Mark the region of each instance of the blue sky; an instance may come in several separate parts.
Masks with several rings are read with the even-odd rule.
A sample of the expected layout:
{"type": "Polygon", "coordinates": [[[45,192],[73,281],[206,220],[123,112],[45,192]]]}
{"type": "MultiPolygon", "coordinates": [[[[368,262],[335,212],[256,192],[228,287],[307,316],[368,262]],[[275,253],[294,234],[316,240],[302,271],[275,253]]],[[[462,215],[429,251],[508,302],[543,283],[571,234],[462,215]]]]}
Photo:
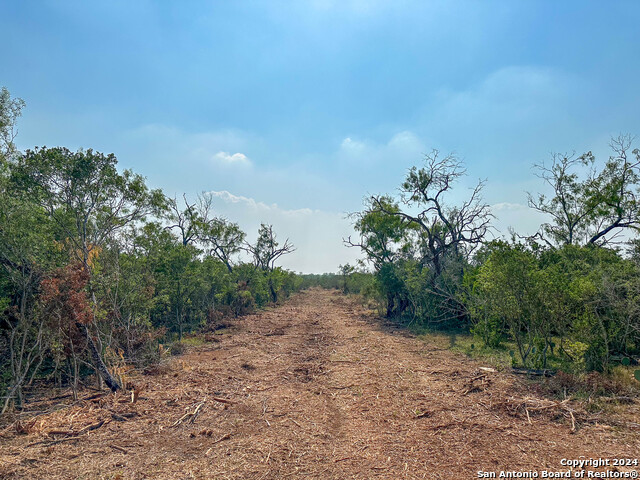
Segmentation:
{"type": "Polygon", "coordinates": [[[494,206],[500,231],[511,225],[522,231],[534,231],[541,219],[526,208],[526,192],[542,188],[530,165],[549,158],[551,152],[594,151],[604,160],[610,136],[622,133],[640,134],[638,81],[640,70],[640,2],[538,1],[426,1],[303,0],[297,1],[152,2],[138,1],[23,1],[3,2],[0,23],[4,44],[0,83],[28,103],[19,125],[18,146],[23,149],[38,145],[92,148],[116,154],[122,166],[144,174],[152,186],[162,188],[170,195],[215,191],[217,210],[253,233],[260,221],[271,222],[282,237],[289,236],[299,249],[282,263],[298,271],[333,271],[339,263],[355,260],[357,253],[342,246],[341,238],[351,232],[345,213],[360,209],[365,194],[394,192],[410,165],[419,165],[423,154],[434,148],[456,152],[467,164],[469,178],[456,195],[479,178],[488,178],[485,199],[494,206]]]}

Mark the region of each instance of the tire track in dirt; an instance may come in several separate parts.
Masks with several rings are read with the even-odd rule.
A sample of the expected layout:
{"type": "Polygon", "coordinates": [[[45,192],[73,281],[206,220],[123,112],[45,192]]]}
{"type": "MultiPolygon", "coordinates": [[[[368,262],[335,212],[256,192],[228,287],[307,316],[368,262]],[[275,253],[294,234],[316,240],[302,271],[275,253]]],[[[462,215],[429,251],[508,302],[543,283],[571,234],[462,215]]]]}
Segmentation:
{"type": "Polygon", "coordinates": [[[560,458],[637,456],[640,449],[637,432],[618,432],[607,425],[585,424],[572,434],[570,421],[532,414],[531,423],[521,415],[513,415],[503,406],[506,399],[530,394],[513,375],[480,371],[478,363],[409,336],[399,330],[385,327],[354,301],[335,292],[312,289],[296,295],[284,305],[236,320],[230,330],[211,338],[213,342],[174,360],[154,374],[131,377],[144,391],[135,405],[125,396],[109,396],[97,402],[81,402],[39,417],[28,435],[5,434],[0,443],[0,478],[155,479],[278,479],[282,478],[353,479],[476,478],[476,471],[560,469],[560,458]],[[75,429],[104,418],[108,423],[79,440],[39,447],[26,447],[33,442],[56,438],[47,433],[63,427],[75,429]],[[202,403],[194,422],[175,423],[202,403]],[[113,412],[137,414],[126,422],[112,421],[113,412]]]}

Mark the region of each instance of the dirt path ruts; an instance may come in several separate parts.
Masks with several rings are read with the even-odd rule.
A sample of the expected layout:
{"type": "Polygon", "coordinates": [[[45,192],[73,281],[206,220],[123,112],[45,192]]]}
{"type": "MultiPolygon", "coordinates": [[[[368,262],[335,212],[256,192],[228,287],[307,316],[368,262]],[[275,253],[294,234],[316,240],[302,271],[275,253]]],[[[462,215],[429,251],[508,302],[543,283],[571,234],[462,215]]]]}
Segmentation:
{"type": "Polygon", "coordinates": [[[499,406],[508,398],[528,394],[516,379],[511,375],[480,371],[476,362],[395,331],[381,328],[378,320],[367,314],[356,302],[335,292],[311,289],[295,296],[285,305],[237,320],[229,333],[215,337],[221,339],[173,361],[169,369],[131,379],[143,388],[140,400],[133,405],[125,395],[96,402],[85,401],[37,418],[26,436],[5,431],[0,439],[0,478],[121,479],[266,479],[299,478],[335,479],[406,478],[477,479],[477,471],[562,469],[560,459],[639,457],[640,443],[637,435],[590,422],[572,433],[570,420],[531,415],[531,423],[499,406]],[[55,444],[26,445],[62,438],[49,432],[64,429],[75,431],[101,419],[108,423],[78,439],[55,444]],[[198,417],[173,426],[184,414],[193,412],[201,402],[198,417]],[[122,422],[122,414],[136,414],[122,422]]]}

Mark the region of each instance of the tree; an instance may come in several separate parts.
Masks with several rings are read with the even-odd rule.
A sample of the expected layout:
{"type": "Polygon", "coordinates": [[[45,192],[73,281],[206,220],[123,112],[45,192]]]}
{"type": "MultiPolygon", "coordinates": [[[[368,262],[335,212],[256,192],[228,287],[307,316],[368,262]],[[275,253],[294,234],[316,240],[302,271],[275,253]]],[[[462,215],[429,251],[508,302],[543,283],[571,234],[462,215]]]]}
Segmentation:
{"type": "Polygon", "coordinates": [[[242,231],[237,223],[233,223],[223,218],[213,218],[207,222],[203,234],[203,243],[210,254],[222,261],[231,274],[233,271],[232,257],[242,251],[242,247],[246,234],[242,231]]]}
{"type": "Polygon", "coordinates": [[[0,191],[0,352],[0,371],[6,369],[10,375],[2,411],[4,414],[13,399],[17,399],[17,404],[22,405],[22,387],[34,378],[43,359],[47,344],[47,337],[45,329],[45,320],[39,308],[38,299],[40,284],[49,269],[53,267],[59,259],[51,235],[51,225],[43,211],[36,205],[26,202],[0,191]]]}
{"type": "MultiPolygon", "coordinates": [[[[447,319],[464,317],[465,311],[456,291],[462,283],[464,266],[472,252],[481,245],[489,229],[492,216],[488,205],[482,202],[481,192],[485,182],[478,181],[467,200],[458,206],[448,206],[446,197],[450,194],[455,183],[466,173],[461,162],[452,154],[442,157],[435,150],[425,157],[425,166],[421,168],[412,167],[400,189],[400,202],[404,205],[405,210],[387,196],[372,196],[369,200],[370,207],[362,219],[367,219],[367,223],[360,222],[361,226],[377,225],[382,231],[373,235],[368,234],[361,244],[365,251],[370,250],[376,259],[386,259],[395,260],[390,246],[403,238],[403,230],[406,237],[404,251],[418,257],[420,268],[414,276],[418,280],[423,277],[421,269],[426,268],[429,272],[429,287],[431,298],[423,305],[432,312],[428,314],[433,318],[447,319]],[[395,224],[384,216],[395,218],[403,222],[395,224]],[[418,251],[412,251],[411,243],[418,246],[418,251]],[[428,306],[430,302],[434,308],[428,306]]],[[[394,268],[385,268],[385,278],[391,279],[394,285],[405,285],[394,268]]],[[[402,305],[409,304],[405,298],[402,305]]]]}
{"type": "Polygon", "coordinates": [[[186,246],[200,240],[202,228],[203,220],[198,211],[196,204],[189,204],[185,194],[183,198],[185,206],[185,210],[180,210],[176,199],[168,199],[168,218],[171,223],[167,228],[171,230],[177,229],[179,231],[182,245],[186,246]]]}
{"type": "Polygon", "coordinates": [[[261,224],[258,233],[258,237],[254,245],[246,244],[246,249],[252,254],[255,268],[265,271],[273,271],[275,267],[275,263],[281,256],[295,252],[295,247],[287,238],[282,246],[277,242],[272,225],[261,224]]]}
{"type": "Polygon", "coordinates": [[[339,265],[339,272],[342,278],[342,290],[345,294],[349,293],[349,289],[348,280],[350,276],[355,272],[355,268],[348,263],[344,265],[339,265]]]}
{"type": "MultiPolygon", "coordinates": [[[[12,165],[12,177],[17,192],[30,198],[42,207],[58,227],[60,241],[67,242],[71,256],[80,261],[89,276],[87,281],[93,304],[94,317],[91,323],[96,331],[96,340],[101,344],[95,313],[98,307],[91,279],[93,274],[92,261],[107,243],[126,227],[144,219],[148,215],[164,209],[166,205],[165,198],[160,190],[148,190],[143,177],[126,169],[121,175],[116,169],[117,161],[113,154],[106,155],[92,150],[72,152],[64,147],[50,148],[43,147],[27,151],[12,165]]],[[[77,327],[85,337],[95,363],[96,370],[112,390],[120,388],[116,380],[110,375],[86,322],[76,322],[77,327]]]]}
{"type": "Polygon", "coordinates": [[[550,246],[595,244],[601,246],[617,242],[616,238],[626,231],[640,232],[640,204],[637,198],[640,191],[640,151],[636,149],[631,150],[633,139],[630,135],[621,135],[611,140],[610,145],[613,153],[599,172],[596,167],[594,156],[591,151],[579,156],[553,154],[551,166],[541,164],[535,165],[539,176],[552,191],[550,196],[539,194],[535,197],[529,193],[529,206],[549,216],[551,221],[542,225],[541,229],[536,236],[542,239],[550,246]]]}
{"type": "Polygon", "coordinates": [[[261,224],[258,233],[258,237],[254,245],[246,244],[246,249],[253,255],[254,268],[263,272],[267,278],[268,285],[271,299],[274,303],[278,301],[278,292],[284,274],[279,267],[275,268],[275,263],[281,256],[295,252],[295,247],[287,238],[282,246],[277,242],[272,225],[261,224]]]}
{"type": "Polygon", "coordinates": [[[354,213],[350,215],[355,221],[354,227],[360,234],[360,241],[353,241],[350,235],[344,242],[348,247],[358,247],[367,255],[367,259],[372,262],[377,272],[384,264],[391,263],[397,259],[400,250],[409,248],[406,243],[408,231],[408,221],[403,217],[399,215],[400,211],[398,204],[390,196],[383,196],[367,200],[365,211],[354,213]]]}
{"type": "MultiPolygon", "coordinates": [[[[490,227],[492,216],[489,205],[483,203],[480,195],[485,183],[481,180],[473,189],[468,199],[459,206],[447,207],[445,198],[457,180],[466,174],[461,162],[452,154],[439,159],[439,152],[435,150],[430,154],[425,156],[425,167],[419,169],[413,166],[401,187],[402,202],[407,206],[421,210],[416,216],[401,211],[394,213],[389,211],[385,212],[404,218],[418,228],[424,239],[426,249],[424,259],[433,269],[436,278],[442,273],[443,261],[449,253],[461,254],[467,257],[482,243],[490,227]]],[[[381,211],[385,211],[384,204],[374,197],[374,202],[381,211]]]]}
{"type": "Polygon", "coordinates": [[[21,114],[26,102],[19,98],[11,98],[10,92],[4,86],[0,91],[0,165],[4,159],[6,159],[16,152],[14,142],[17,132],[16,123],[21,114]]]}
{"type": "Polygon", "coordinates": [[[89,259],[93,251],[102,248],[108,240],[126,227],[166,208],[166,199],[160,190],[149,190],[143,177],[127,169],[121,174],[116,170],[117,160],[113,154],[106,155],[90,150],[73,152],[63,147],[49,148],[43,147],[26,151],[13,168],[13,178],[20,191],[30,196],[42,206],[59,227],[62,238],[70,242],[73,254],[89,269],[89,259]]]}
{"type": "MultiPolygon", "coordinates": [[[[43,313],[47,321],[50,332],[58,334],[58,339],[70,365],[69,371],[74,397],[77,400],[77,387],[79,376],[79,370],[77,352],[81,352],[80,341],[82,337],[89,338],[87,327],[92,321],[94,315],[86,289],[89,278],[88,270],[79,262],[54,270],[51,275],[42,281],[41,288],[42,292],[40,297],[43,313]]],[[[100,372],[108,386],[114,391],[121,387],[113,378],[102,361],[96,348],[91,348],[90,351],[96,367],[104,371],[100,372]]]]}
{"type": "Polygon", "coordinates": [[[210,217],[212,199],[211,195],[203,195],[199,197],[199,208],[202,224],[201,242],[210,255],[214,256],[224,263],[230,273],[233,273],[232,257],[236,255],[243,250],[243,245],[246,235],[240,228],[237,223],[233,223],[221,217],[210,217]]]}
{"type": "Polygon", "coordinates": [[[536,342],[541,336],[546,339],[551,326],[540,313],[543,309],[541,298],[542,291],[539,279],[539,270],[535,256],[520,244],[510,245],[503,242],[496,242],[492,247],[490,256],[480,267],[475,276],[473,301],[471,307],[473,320],[476,324],[474,332],[480,335],[488,345],[497,346],[503,329],[509,332],[515,341],[521,359],[524,365],[530,365],[530,355],[536,351],[536,342]]]}

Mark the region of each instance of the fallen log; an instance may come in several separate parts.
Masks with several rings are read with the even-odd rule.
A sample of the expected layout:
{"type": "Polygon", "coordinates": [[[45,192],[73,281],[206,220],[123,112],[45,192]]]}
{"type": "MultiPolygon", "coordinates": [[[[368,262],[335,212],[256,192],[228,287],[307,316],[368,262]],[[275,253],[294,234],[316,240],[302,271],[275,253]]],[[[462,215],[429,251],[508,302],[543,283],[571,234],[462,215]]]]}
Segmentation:
{"type": "Polygon", "coordinates": [[[518,367],[512,367],[512,373],[517,374],[524,375],[537,376],[552,377],[557,373],[555,371],[546,369],[541,370],[539,369],[530,369],[518,367]]]}

